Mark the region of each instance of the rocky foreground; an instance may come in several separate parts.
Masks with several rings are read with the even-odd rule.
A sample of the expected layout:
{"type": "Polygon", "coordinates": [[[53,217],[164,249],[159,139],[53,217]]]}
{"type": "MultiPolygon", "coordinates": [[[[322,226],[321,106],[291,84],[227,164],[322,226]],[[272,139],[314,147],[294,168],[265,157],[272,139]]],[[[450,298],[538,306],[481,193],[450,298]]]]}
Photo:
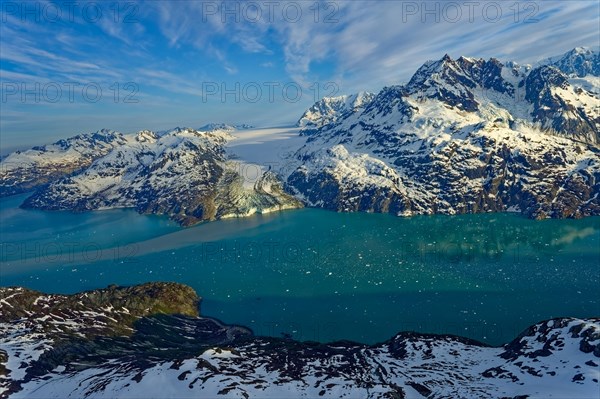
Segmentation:
{"type": "Polygon", "coordinates": [[[493,347],[461,337],[402,332],[382,344],[366,345],[350,342],[338,342],[326,344],[254,336],[247,328],[226,325],[198,314],[200,299],[190,287],[172,283],[150,283],[132,287],[112,287],[66,296],[45,294],[22,288],[0,288],[0,398],[139,398],[143,397],[212,398],[290,398],[294,397],[367,398],[598,398],[600,390],[600,319],[559,318],[534,324],[511,342],[501,347],[493,347]]]}

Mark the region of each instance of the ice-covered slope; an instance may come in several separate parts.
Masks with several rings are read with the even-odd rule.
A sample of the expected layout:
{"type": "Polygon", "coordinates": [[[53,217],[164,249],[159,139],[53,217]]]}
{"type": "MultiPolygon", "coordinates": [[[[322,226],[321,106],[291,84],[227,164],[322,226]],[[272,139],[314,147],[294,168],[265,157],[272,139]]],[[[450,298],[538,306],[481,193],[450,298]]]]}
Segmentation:
{"type": "Polygon", "coordinates": [[[199,298],[187,286],[155,283],[131,288],[115,287],[68,296],[47,295],[20,288],[0,288],[0,367],[4,368],[0,382],[0,396],[7,398],[139,398],[143,397],[222,398],[460,398],[596,398],[600,388],[600,319],[561,318],[542,322],[532,326],[511,342],[501,347],[492,347],[461,337],[402,332],[383,343],[369,346],[351,342],[323,344],[252,336],[250,331],[242,327],[226,326],[214,320],[198,316],[194,307],[199,298]]]}

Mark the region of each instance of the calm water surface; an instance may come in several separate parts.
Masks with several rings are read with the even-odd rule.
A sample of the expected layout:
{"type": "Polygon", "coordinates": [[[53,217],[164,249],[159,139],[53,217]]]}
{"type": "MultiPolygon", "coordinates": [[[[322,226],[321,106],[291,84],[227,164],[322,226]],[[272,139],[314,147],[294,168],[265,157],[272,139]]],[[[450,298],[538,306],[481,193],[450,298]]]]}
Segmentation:
{"type": "Polygon", "coordinates": [[[17,209],[23,195],[0,200],[0,285],[20,285],[52,293],[70,293],[115,283],[124,285],[153,281],[175,281],[190,285],[203,297],[201,313],[227,322],[250,326],[257,334],[279,336],[284,332],[302,340],[327,341],[345,339],[371,343],[387,339],[400,330],[458,334],[493,344],[505,343],[530,324],[547,318],[563,316],[600,316],[600,219],[531,221],[510,213],[455,216],[424,216],[407,219],[375,214],[342,214],[312,209],[296,210],[241,219],[219,221],[183,229],[162,217],[140,215],[128,209],[81,213],[32,211],[17,209]]]}

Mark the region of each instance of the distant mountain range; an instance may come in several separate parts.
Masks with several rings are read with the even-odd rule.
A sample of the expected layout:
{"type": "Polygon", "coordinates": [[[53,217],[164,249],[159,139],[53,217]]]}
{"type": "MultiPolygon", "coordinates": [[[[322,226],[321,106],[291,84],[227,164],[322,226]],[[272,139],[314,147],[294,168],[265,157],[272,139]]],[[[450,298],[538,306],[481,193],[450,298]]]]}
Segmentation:
{"type": "Polygon", "coordinates": [[[21,206],[28,208],[81,211],[112,208],[133,208],[142,213],[167,215],[182,225],[190,225],[206,220],[250,215],[258,211],[265,212],[303,206],[300,202],[283,191],[280,182],[273,173],[265,173],[248,187],[235,164],[228,161],[224,147],[234,127],[222,124],[213,126],[215,130],[203,131],[186,128],[176,128],[170,131],[158,133],[145,130],[131,136],[105,130],[92,134],[81,135],[50,145],[12,154],[2,161],[2,196],[36,190],[21,206]]]}
{"type": "Polygon", "coordinates": [[[380,344],[368,345],[345,341],[326,344],[254,336],[250,330],[239,326],[228,326],[198,314],[199,298],[191,288],[173,283],[150,283],[132,287],[112,287],[66,296],[45,294],[18,287],[0,289],[0,398],[142,398],[149,397],[198,398],[283,398],[287,397],[362,398],[594,398],[598,393],[598,369],[600,362],[600,319],[559,318],[535,324],[502,347],[493,347],[462,337],[403,332],[380,344]]]}
{"type": "Polygon", "coordinates": [[[517,211],[531,218],[576,218],[600,214],[600,56],[597,50],[576,48],[562,55],[544,60],[534,66],[465,57],[453,59],[447,55],[438,60],[424,63],[406,85],[384,87],[378,94],[364,93],[322,99],[309,108],[298,121],[302,141],[287,148],[279,165],[263,169],[263,176],[248,185],[228,154],[231,133],[252,127],[211,124],[198,129],[178,129],[156,133],[146,130],[130,136],[106,130],[11,154],[0,163],[0,196],[35,191],[22,205],[26,208],[83,210],[130,206],[143,213],[164,214],[185,225],[207,220],[305,206],[342,211],[383,212],[402,215],[517,211]]]}

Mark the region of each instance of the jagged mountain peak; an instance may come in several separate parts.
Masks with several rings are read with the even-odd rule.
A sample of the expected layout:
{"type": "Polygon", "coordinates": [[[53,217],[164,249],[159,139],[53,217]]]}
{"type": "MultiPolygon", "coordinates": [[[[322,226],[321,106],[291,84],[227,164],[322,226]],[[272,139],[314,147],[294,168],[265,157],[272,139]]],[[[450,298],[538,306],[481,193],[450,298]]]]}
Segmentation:
{"type": "Polygon", "coordinates": [[[564,73],[570,76],[585,77],[589,75],[598,77],[600,74],[600,49],[589,48],[585,47],[576,47],[571,50],[559,55],[547,58],[539,63],[541,65],[552,65],[559,69],[564,73]]]}
{"type": "Polygon", "coordinates": [[[445,66],[447,66],[453,62],[451,58],[447,54],[439,60],[430,60],[426,62],[420,67],[417,70],[413,75],[406,86],[412,87],[423,83],[425,79],[432,75],[432,74],[442,72],[445,66]]]}
{"type": "Polygon", "coordinates": [[[84,133],[80,133],[74,136],[64,139],[58,140],[52,144],[55,144],[66,141],[73,142],[80,140],[90,140],[109,141],[119,137],[123,137],[123,134],[117,131],[111,129],[105,128],[100,129],[92,132],[84,133]]]}
{"type": "Polygon", "coordinates": [[[593,48],[585,47],[576,47],[571,50],[564,53],[562,57],[560,58],[570,57],[574,57],[583,55],[584,56],[591,56],[596,55],[598,51],[593,48]]]}
{"type": "Polygon", "coordinates": [[[190,127],[176,127],[176,128],[169,130],[164,131],[156,136],[161,139],[171,137],[184,137],[189,135],[194,136],[203,137],[209,134],[220,132],[225,132],[227,133],[233,131],[230,129],[219,128],[213,129],[205,129],[201,128],[197,129],[190,127]]]}
{"type": "Polygon", "coordinates": [[[221,122],[217,123],[213,122],[214,123],[208,123],[197,129],[200,131],[207,131],[222,130],[230,132],[237,130],[244,130],[253,128],[253,126],[248,124],[229,124],[221,122]]]}
{"type": "Polygon", "coordinates": [[[152,131],[148,130],[143,130],[138,132],[136,136],[136,140],[139,142],[154,142],[159,139],[159,135],[156,133],[152,131]]]}
{"type": "MultiPolygon", "coordinates": [[[[394,119],[399,123],[411,118],[415,111],[414,107],[407,103],[410,99],[420,102],[427,100],[436,101],[456,110],[476,114],[489,122],[501,120],[511,123],[515,121],[536,125],[543,131],[593,143],[600,142],[600,117],[597,112],[599,97],[593,81],[582,79],[574,82],[565,71],[567,65],[580,65],[573,61],[569,64],[565,62],[543,63],[534,68],[527,65],[522,66],[514,62],[504,62],[494,57],[487,59],[462,56],[455,60],[446,53],[441,59],[424,62],[405,86],[385,87],[360,110],[369,121],[388,115],[394,109],[399,109],[403,114],[394,119]]],[[[357,113],[349,113],[342,106],[340,112],[329,104],[333,102],[341,103],[346,97],[342,96],[317,102],[301,119],[309,133],[320,128],[331,132],[333,125],[349,118],[356,119],[357,113]],[[306,123],[307,116],[317,115],[318,123],[306,123]]],[[[596,56],[592,50],[579,49],[569,52],[577,56],[596,56]]]]}
{"type": "Polygon", "coordinates": [[[500,70],[505,66],[502,62],[496,58],[485,59],[462,56],[455,60],[447,54],[438,60],[425,62],[414,74],[407,85],[408,88],[418,89],[422,85],[430,85],[434,82],[446,81],[450,84],[462,83],[472,87],[473,84],[479,83],[481,73],[493,69],[500,70]],[[462,80],[456,81],[457,76],[463,76],[462,80]],[[473,81],[468,83],[465,79],[473,81]]]}
{"type": "Polygon", "coordinates": [[[368,92],[363,91],[349,95],[344,95],[332,97],[325,97],[314,104],[303,114],[297,123],[298,126],[304,128],[305,132],[321,127],[334,122],[343,115],[350,113],[357,112],[367,106],[374,98],[376,94],[368,92]]]}
{"type": "Polygon", "coordinates": [[[90,150],[96,146],[109,145],[114,142],[122,142],[124,139],[124,135],[117,131],[105,128],[101,129],[91,133],[82,133],[72,137],[58,140],[51,145],[38,146],[31,148],[33,149],[45,151],[50,149],[50,146],[57,146],[66,149],[79,146],[86,147],[90,150]]]}

